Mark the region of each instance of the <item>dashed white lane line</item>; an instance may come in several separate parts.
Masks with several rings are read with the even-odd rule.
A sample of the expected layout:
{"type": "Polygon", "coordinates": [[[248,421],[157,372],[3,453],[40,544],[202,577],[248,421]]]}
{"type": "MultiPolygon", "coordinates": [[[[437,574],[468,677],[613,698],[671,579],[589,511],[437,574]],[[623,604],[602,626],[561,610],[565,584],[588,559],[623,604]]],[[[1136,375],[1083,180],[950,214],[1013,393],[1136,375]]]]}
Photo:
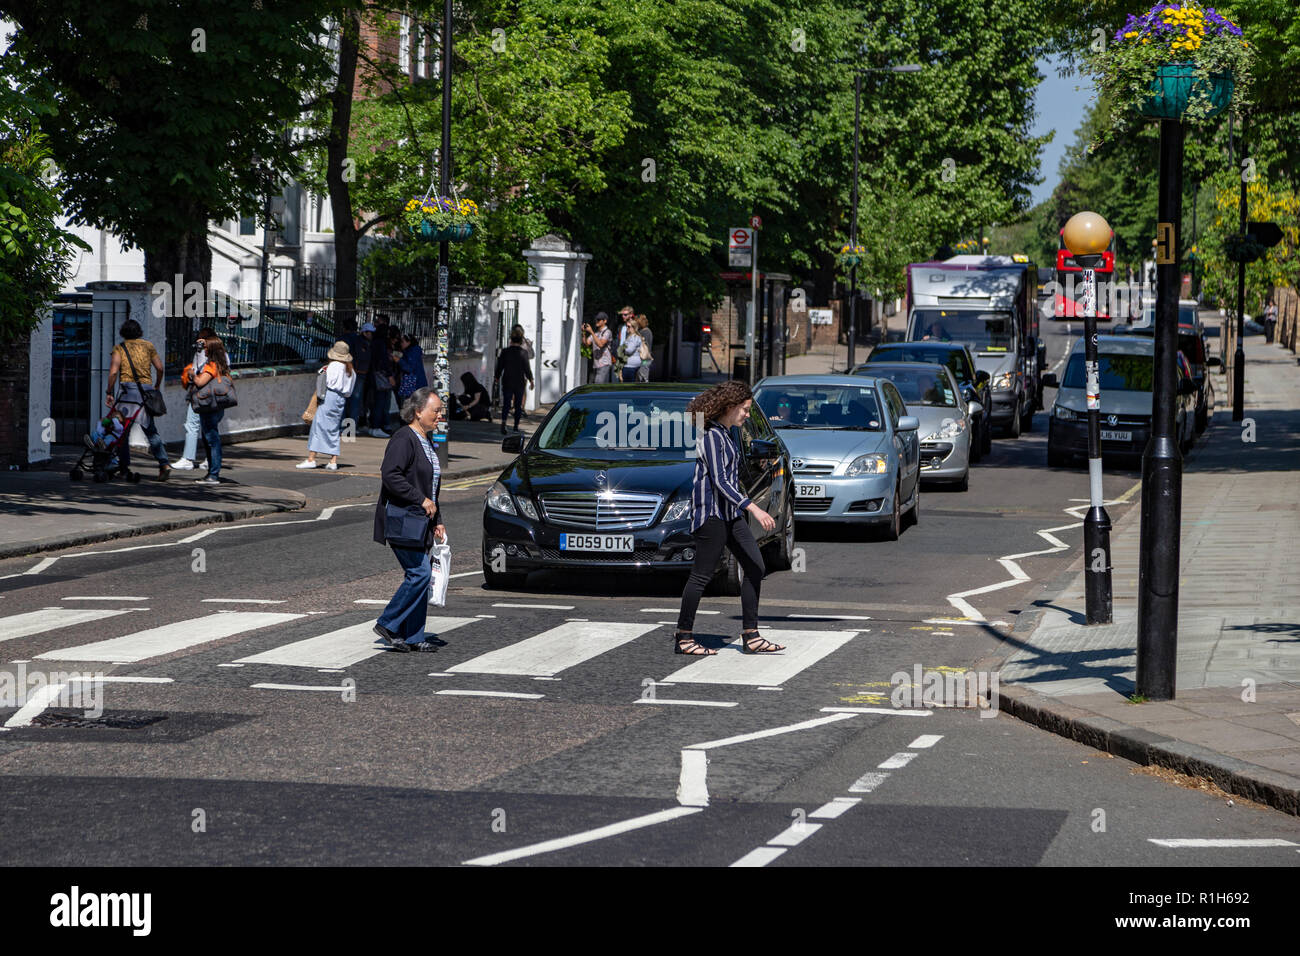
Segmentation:
{"type": "Polygon", "coordinates": [[[355,687],[341,686],[300,685],[272,683],[256,683],[249,686],[253,689],[269,689],[273,690],[329,692],[339,694],[349,691],[354,691],[355,687]]]}
{"type": "Polygon", "coordinates": [[[764,846],[751,851],[743,857],[730,865],[730,867],[764,867],[786,852],[786,849],[764,846]]]}
{"type": "Polygon", "coordinates": [[[573,610],[575,606],[569,605],[561,605],[530,603],[519,603],[497,602],[491,606],[505,608],[541,609],[554,610],[573,610]]]}
{"type": "Polygon", "coordinates": [[[849,788],[849,793],[869,793],[874,791],[889,777],[889,773],[882,773],[872,772],[865,774],[852,784],[849,788]]]}
{"type": "Polygon", "coordinates": [[[896,716],[906,716],[927,717],[932,715],[933,711],[927,710],[898,709],[874,707],[849,707],[824,707],[819,710],[824,713],[859,714],[882,714],[896,716]]]}
{"type": "Polygon", "coordinates": [[[118,595],[110,596],[104,596],[68,596],[61,599],[65,601],[107,601],[130,602],[141,602],[149,600],[146,596],[122,596],[118,595]]]}
{"type": "Polygon", "coordinates": [[[872,620],[871,616],[851,615],[807,614],[790,613],[784,616],[789,619],[820,620],[857,621],[863,621],[872,620]]]}
{"type": "Polygon", "coordinates": [[[738,706],[738,702],[709,701],[657,698],[638,698],[633,704],[703,706],[727,708],[738,706]]]}
{"type": "Polygon", "coordinates": [[[232,604],[277,605],[287,603],[287,600],[263,599],[225,598],[209,598],[207,599],[202,599],[201,603],[232,604]]]}
{"type": "Polygon", "coordinates": [[[831,801],[809,814],[809,819],[836,819],[855,805],[861,803],[861,798],[855,797],[836,797],[831,801]]]}
{"type": "Polygon", "coordinates": [[[878,765],[878,769],[884,770],[897,769],[904,767],[918,755],[913,752],[900,752],[895,754],[878,765]]]}
{"type": "MultiPolygon", "coordinates": [[[[676,613],[681,609],[674,607],[669,608],[642,608],[638,610],[643,613],[676,613]]],[[[722,612],[715,610],[705,610],[701,609],[696,612],[697,615],[717,615],[722,612]]]]}
{"type": "Polygon", "coordinates": [[[472,696],[525,699],[534,700],[541,699],[546,695],[512,692],[477,690],[445,689],[436,692],[437,695],[466,696],[472,696]]]}
{"type": "Polygon", "coordinates": [[[1203,839],[1190,838],[1182,839],[1159,839],[1149,838],[1149,842],[1167,848],[1245,848],[1268,847],[1291,847],[1299,845],[1294,842],[1283,839],[1256,838],[1230,839],[1221,838],[1203,839]]]}
{"type": "Polygon", "coordinates": [[[769,846],[775,846],[792,847],[797,845],[821,828],[822,824],[802,822],[797,822],[767,842],[769,846]]]}
{"type": "Polygon", "coordinates": [[[921,735],[908,745],[909,749],[924,749],[932,747],[943,738],[943,735],[921,735]]]}
{"type": "Polygon", "coordinates": [[[571,835],[507,851],[487,855],[464,861],[465,865],[489,866],[559,850],[595,841],[701,812],[702,808],[679,806],[571,835]]]}

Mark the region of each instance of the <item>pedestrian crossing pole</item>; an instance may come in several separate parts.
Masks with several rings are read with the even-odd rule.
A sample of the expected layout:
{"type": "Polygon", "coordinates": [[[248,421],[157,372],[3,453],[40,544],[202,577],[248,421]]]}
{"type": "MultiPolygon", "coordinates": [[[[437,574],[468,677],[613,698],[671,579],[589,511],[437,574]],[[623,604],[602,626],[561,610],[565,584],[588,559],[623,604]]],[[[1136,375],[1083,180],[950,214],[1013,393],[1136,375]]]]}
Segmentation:
{"type": "Polygon", "coordinates": [[[1089,625],[1111,623],[1113,610],[1110,543],[1111,522],[1104,506],[1100,441],[1100,395],[1098,353],[1096,268],[1104,262],[1104,253],[1111,241],[1111,230],[1104,218],[1093,212],[1080,212],[1066,223],[1063,237],[1067,248],[1082,269],[1084,293],[1086,395],[1090,506],[1084,521],[1086,620],[1089,625]]]}

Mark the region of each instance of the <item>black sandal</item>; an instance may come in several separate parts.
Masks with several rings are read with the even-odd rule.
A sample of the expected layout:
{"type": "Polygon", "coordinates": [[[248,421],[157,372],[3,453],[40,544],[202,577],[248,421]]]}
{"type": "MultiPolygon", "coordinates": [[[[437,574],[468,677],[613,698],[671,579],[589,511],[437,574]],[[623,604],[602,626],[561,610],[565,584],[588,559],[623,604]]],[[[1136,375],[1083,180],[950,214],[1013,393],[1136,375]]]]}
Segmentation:
{"type": "Polygon", "coordinates": [[[690,631],[676,631],[674,637],[675,644],[674,653],[692,656],[716,656],[716,650],[700,644],[692,637],[690,631]]]}
{"type": "Polygon", "coordinates": [[[784,650],[786,646],[776,644],[761,637],[757,630],[741,631],[741,652],[747,654],[770,653],[784,650]]]}

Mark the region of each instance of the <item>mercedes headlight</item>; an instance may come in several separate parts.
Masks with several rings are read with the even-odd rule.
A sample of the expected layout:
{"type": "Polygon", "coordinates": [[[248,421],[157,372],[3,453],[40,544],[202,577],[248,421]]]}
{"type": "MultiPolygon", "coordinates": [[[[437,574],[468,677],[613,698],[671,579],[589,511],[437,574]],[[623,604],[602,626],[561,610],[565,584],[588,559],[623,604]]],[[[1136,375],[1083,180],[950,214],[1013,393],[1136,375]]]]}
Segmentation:
{"type": "Polygon", "coordinates": [[[1077,421],[1078,415],[1075,411],[1058,404],[1053,406],[1053,416],[1058,419],[1064,421],[1077,421]]]}
{"type": "Polygon", "coordinates": [[[962,419],[944,419],[939,429],[922,440],[926,442],[954,439],[966,429],[966,420],[962,419]]]}
{"type": "Polygon", "coordinates": [[[886,457],[878,454],[871,454],[858,457],[847,468],[845,474],[851,477],[861,475],[888,474],[888,461],[886,457]]]}
{"type": "Polygon", "coordinates": [[[997,390],[1009,390],[1013,388],[1013,383],[1015,376],[1015,372],[1009,371],[1000,374],[993,379],[991,385],[992,389],[997,390]]]}
{"type": "Polygon", "coordinates": [[[486,496],[486,503],[489,508],[507,514],[514,515],[518,514],[513,498],[505,486],[499,480],[491,488],[486,496]]]}
{"type": "Polygon", "coordinates": [[[520,495],[516,500],[518,506],[523,515],[534,521],[538,521],[539,517],[536,507],[531,499],[520,495]]]}
{"type": "Polygon", "coordinates": [[[662,521],[667,522],[682,520],[690,515],[691,511],[691,499],[680,499],[670,503],[664,514],[662,521]]]}

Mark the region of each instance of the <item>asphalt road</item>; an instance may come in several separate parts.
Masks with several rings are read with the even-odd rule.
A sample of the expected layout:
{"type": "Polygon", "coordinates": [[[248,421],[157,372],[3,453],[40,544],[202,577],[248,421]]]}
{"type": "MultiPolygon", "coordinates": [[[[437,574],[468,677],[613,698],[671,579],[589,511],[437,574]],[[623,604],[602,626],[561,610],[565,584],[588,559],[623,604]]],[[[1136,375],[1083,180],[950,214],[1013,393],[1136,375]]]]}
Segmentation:
{"type": "MultiPolygon", "coordinates": [[[[1016,621],[1043,602],[1076,555],[1087,472],[1045,467],[1045,413],[1021,440],[998,439],[964,492],[924,489],[920,521],[893,544],[851,533],[799,528],[806,570],[772,574],[763,584],[763,624],[792,649],[781,657],[751,658],[738,654],[739,599],[706,598],[696,633],[723,649],[707,661],[670,654],[680,581],[625,575],[535,575],[520,592],[486,591],[477,569],[483,480],[443,492],[456,577],[437,629],[449,643],[436,654],[391,654],[372,644],[368,628],[400,578],[390,552],[370,541],[372,480],[311,475],[312,508],[300,514],[159,535],[0,564],[0,673],[106,673],[104,714],[139,726],[74,726],[57,702],[24,728],[17,705],[0,707],[0,804],[0,862],[10,865],[192,864],[767,865],[1296,865],[1295,847],[1173,848],[1152,841],[1194,838],[1300,839],[1300,820],[1168,784],[1130,764],[973,706],[893,708],[889,697],[900,673],[965,668],[1016,639],[1016,621]],[[1030,580],[1016,581],[997,558],[1047,550],[1046,528],[1071,549],[1018,559],[1030,580]]],[[[1113,519],[1135,505],[1136,471],[1109,470],[1104,485],[1113,519]]],[[[1062,326],[1048,328],[1050,365],[1070,341],[1062,326]]]]}

